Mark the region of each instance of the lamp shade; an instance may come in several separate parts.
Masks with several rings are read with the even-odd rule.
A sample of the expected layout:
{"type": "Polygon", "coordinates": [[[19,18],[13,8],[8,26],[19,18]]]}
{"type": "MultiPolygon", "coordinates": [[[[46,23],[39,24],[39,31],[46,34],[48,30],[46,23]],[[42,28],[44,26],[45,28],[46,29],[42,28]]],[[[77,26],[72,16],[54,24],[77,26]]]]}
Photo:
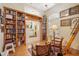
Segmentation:
{"type": "Polygon", "coordinates": [[[57,25],[52,25],[52,30],[57,30],[58,29],[57,25]]]}

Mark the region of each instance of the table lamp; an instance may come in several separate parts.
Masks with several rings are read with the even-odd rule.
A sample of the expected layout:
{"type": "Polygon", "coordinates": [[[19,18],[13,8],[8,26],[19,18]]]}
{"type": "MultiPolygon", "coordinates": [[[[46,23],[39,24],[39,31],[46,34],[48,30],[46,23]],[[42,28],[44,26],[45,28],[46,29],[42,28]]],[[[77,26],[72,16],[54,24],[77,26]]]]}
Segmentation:
{"type": "MultiPolygon", "coordinates": [[[[58,28],[57,25],[52,25],[52,28],[51,28],[53,31],[53,36],[54,44],[55,46],[55,32],[58,28]]],[[[54,51],[55,51],[55,47],[54,46],[54,51]]],[[[55,52],[53,53],[55,54],[55,52]]]]}

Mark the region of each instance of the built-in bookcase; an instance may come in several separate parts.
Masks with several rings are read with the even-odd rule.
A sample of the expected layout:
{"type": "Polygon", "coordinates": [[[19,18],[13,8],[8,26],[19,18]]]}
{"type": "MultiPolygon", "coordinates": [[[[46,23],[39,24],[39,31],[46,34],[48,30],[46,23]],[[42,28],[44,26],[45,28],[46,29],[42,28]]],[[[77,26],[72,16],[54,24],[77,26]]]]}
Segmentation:
{"type": "Polygon", "coordinates": [[[13,42],[15,46],[18,46],[24,43],[25,43],[25,35],[26,37],[25,32],[26,34],[25,29],[25,14],[19,11],[5,7],[4,8],[4,19],[5,17],[4,26],[5,24],[4,31],[4,45],[8,43],[9,43],[13,42]]]}
{"type": "Polygon", "coordinates": [[[43,33],[43,40],[47,40],[47,18],[45,14],[43,17],[42,25],[43,23],[42,27],[43,33]]]}
{"type": "Polygon", "coordinates": [[[17,12],[17,34],[18,42],[21,44],[25,42],[25,14],[20,12],[17,12]]]}
{"type": "MultiPolygon", "coordinates": [[[[32,15],[18,10],[15,10],[16,9],[8,8],[8,7],[4,7],[4,47],[5,47],[5,44],[10,43],[10,42],[13,42],[16,48],[17,47],[20,46],[21,44],[26,44],[26,20],[27,20],[26,18],[27,16],[28,20],[30,20],[30,18],[33,19],[34,21],[40,20],[40,23],[42,21],[42,17],[36,16],[36,15],[32,15]],[[34,19],[35,19],[35,20],[34,19]]],[[[40,28],[41,29],[41,27],[40,28]]],[[[41,32],[41,31],[40,31],[41,32]]]]}
{"type": "Polygon", "coordinates": [[[5,8],[4,9],[4,19],[5,17],[4,22],[4,34],[5,38],[4,36],[5,41],[4,39],[4,44],[6,44],[12,42],[13,42],[16,47],[16,11],[11,9],[5,8]]]}

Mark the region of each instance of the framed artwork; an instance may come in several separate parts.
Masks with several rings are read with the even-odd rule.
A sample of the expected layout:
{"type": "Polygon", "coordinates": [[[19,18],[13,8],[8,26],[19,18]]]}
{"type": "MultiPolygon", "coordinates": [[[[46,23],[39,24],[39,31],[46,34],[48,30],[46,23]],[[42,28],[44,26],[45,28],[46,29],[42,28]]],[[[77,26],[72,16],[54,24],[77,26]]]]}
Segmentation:
{"type": "Polygon", "coordinates": [[[63,19],[65,20],[60,20],[60,25],[63,26],[71,26],[72,20],[70,19],[63,19]]]}
{"type": "Polygon", "coordinates": [[[71,8],[70,9],[70,15],[79,14],[79,5],[76,6],[71,8]]]}
{"type": "Polygon", "coordinates": [[[69,9],[67,9],[65,10],[60,12],[60,17],[64,17],[69,16],[69,9]]]}

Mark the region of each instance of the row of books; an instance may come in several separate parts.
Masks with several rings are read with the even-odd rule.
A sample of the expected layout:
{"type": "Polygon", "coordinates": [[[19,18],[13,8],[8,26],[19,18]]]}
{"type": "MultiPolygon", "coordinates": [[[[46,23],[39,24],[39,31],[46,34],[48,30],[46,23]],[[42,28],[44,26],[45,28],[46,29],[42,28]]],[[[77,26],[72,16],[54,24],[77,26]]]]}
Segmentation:
{"type": "Polygon", "coordinates": [[[18,33],[24,33],[26,31],[24,29],[20,29],[19,28],[18,33]]]}
{"type": "Polygon", "coordinates": [[[20,20],[24,21],[24,16],[20,16],[22,17],[17,17],[17,20],[20,20]]]}
{"type": "Polygon", "coordinates": [[[18,29],[25,29],[25,28],[24,24],[23,26],[18,26],[18,29]]]}
{"type": "Polygon", "coordinates": [[[6,24],[15,24],[15,21],[10,20],[6,20],[6,24]]]}
{"type": "Polygon", "coordinates": [[[23,34],[18,34],[18,37],[23,37],[25,35],[23,34]]]}
{"type": "Polygon", "coordinates": [[[16,38],[16,35],[7,34],[6,37],[6,39],[16,38]]]}
{"type": "Polygon", "coordinates": [[[17,24],[20,25],[24,25],[24,22],[22,21],[17,21],[17,24]]]}
{"type": "Polygon", "coordinates": [[[16,15],[16,12],[12,10],[8,10],[8,9],[4,12],[6,12],[6,14],[16,15]]]}
{"type": "Polygon", "coordinates": [[[7,29],[6,32],[7,33],[11,34],[15,34],[16,32],[15,28],[11,29],[7,29]]]}
{"type": "Polygon", "coordinates": [[[14,25],[6,25],[6,29],[11,29],[16,28],[14,25]]]}

